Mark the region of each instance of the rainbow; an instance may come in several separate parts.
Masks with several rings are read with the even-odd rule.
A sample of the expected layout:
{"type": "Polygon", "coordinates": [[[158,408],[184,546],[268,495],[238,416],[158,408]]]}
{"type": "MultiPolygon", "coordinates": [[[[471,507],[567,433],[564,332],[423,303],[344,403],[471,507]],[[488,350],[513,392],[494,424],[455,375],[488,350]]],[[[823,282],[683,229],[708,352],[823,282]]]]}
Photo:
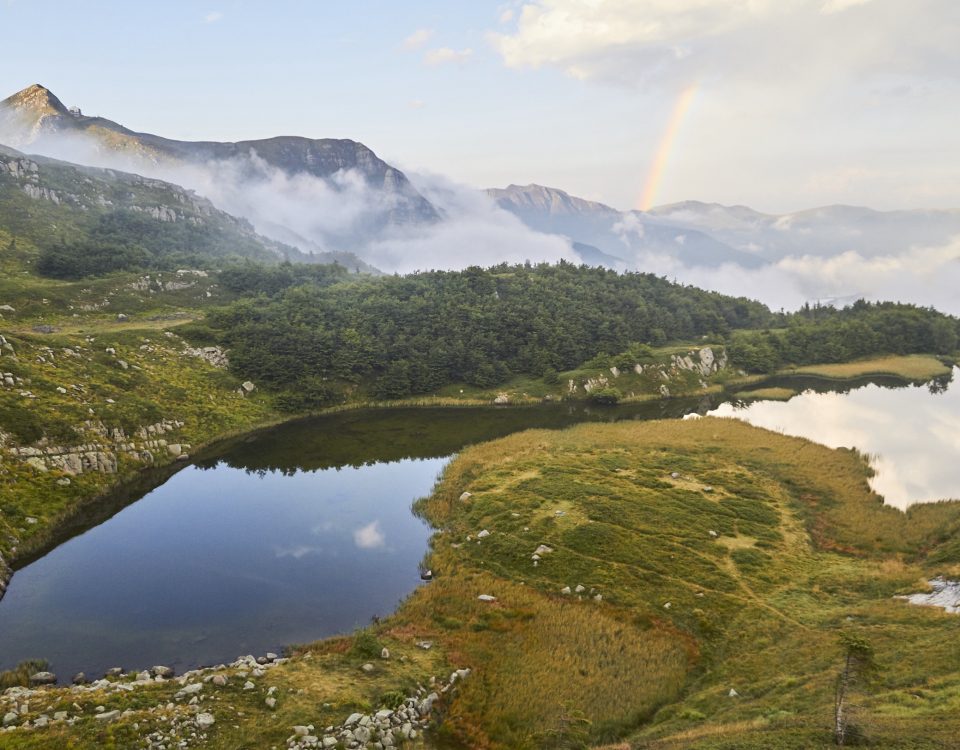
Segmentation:
{"type": "Polygon", "coordinates": [[[691,105],[699,85],[695,83],[689,86],[682,91],[675,104],[666,129],[661,140],[640,198],[637,206],[640,210],[645,211],[651,208],[662,181],[666,165],[682,123],[691,105]]]}

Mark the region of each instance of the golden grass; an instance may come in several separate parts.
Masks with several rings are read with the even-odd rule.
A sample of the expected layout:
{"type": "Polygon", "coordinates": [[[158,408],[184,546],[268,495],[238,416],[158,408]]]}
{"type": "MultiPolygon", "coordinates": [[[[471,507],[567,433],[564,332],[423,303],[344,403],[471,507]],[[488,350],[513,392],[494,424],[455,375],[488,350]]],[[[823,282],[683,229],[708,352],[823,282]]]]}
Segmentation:
{"type": "Polygon", "coordinates": [[[960,503],[918,506],[907,514],[883,505],[867,486],[868,467],[859,454],[761,430],[733,420],[709,418],[703,420],[581,425],[559,432],[533,430],[467,449],[449,466],[434,493],[420,504],[420,510],[445,532],[435,539],[431,561],[439,579],[411,599],[399,616],[426,624],[452,654],[468,661],[482,676],[459,697],[448,730],[468,747],[542,747],[572,713],[587,719],[594,743],[615,741],[661,708],[633,742],[652,747],[736,747],[740,733],[751,734],[750,747],[814,747],[827,737],[837,627],[846,622],[873,622],[869,636],[885,659],[900,660],[893,697],[870,706],[879,713],[923,679],[960,669],[960,654],[949,655],[948,635],[922,622],[955,622],[939,612],[921,613],[889,597],[915,588],[928,574],[918,563],[960,520],[960,503]],[[540,542],[555,548],[534,568],[529,555],[540,542]],[[581,602],[559,590],[579,582],[587,588],[581,602]],[[481,527],[494,531],[481,545],[463,540],[481,527]],[[791,715],[774,721],[756,718],[756,711],[777,713],[780,705],[791,715]],[[476,602],[478,592],[498,596],[494,605],[476,602]],[[734,685],[745,698],[731,701],[725,694],[734,685]],[[603,593],[602,604],[589,599],[592,587],[603,593]],[[464,489],[474,493],[469,502],[458,501],[464,489]],[[912,643],[907,657],[902,639],[912,643]]]}
{"type": "Polygon", "coordinates": [[[827,378],[845,379],[873,375],[891,375],[910,380],[925,380],[950,373],[950,368],[935,357],[927,355],[908,355],[906,356],[891,356],[868,359],[845,363],[812,365],[789,369],[788,373],[814,375],[827,378]]]}

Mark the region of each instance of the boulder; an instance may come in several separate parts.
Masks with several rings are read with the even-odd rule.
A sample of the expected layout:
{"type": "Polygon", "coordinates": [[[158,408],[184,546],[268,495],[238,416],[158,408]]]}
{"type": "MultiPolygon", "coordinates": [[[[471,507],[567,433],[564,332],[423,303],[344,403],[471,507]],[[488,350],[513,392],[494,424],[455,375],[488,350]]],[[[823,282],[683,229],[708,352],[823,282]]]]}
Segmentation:
{"type": "Polygon", "coordinates": [[[246,381],[241,384],[243,391],[249,394],[256,390],[256,387],[254,383],[250,381],[246,381]]]}
{"type": "Polygon", "coordinates": [[[487,594],[482,594],[477,597],[479,601],[486,602],[495,602],[497,597],[487,594]]]}
{"type": "Polygon", "coordinates": [[[170,667],[160,665],[152,667],[151,672],[155,677],[159,677],[163,679],[171,679],[175,674],[174,670],[170,667]]]}
{"type": "Polygon", "coordinates": [[[47,671],[40,671],[30,676],[30,682],[34,685],[51,685],[57,683],[57,678],[54,673],[47,671]]]}
{"type": "Polygon", "coordinates": [[[75,685],[81,685],[86,683],[86,677],[84,672],[79,672],[73,676],[72,683],[75,685]]]}
{"type": "Polygon", "coordinates": [[[499,393],[493,401],[494,405],[506,405],[510,403],[509,394],[499,393]]]}
{"type": "Polygon", "coordinates": [[[477,538],[480,539],[486,538],[486,537],[490,536],[490,532],[488,530],[484,529],[477,534],[477,538]]]}
{"type": "Polygon", "coordinates": [[[205,712],[197,714],[197,715],[195,720],[198,728],[204,730],[208,729],[215,724],[215,718],[212,714],[205,712]]]}

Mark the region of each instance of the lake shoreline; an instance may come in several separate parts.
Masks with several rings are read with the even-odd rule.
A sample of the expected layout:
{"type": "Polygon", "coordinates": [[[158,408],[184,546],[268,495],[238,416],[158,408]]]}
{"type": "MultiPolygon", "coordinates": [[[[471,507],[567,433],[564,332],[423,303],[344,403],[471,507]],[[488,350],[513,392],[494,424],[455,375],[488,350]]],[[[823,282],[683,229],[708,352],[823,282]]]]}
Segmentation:
{"type": "MultiPolygon", "coordinates": [[[[94,493],[84,496],[54,519],[42,532],[17,548],[6,560],[0,555],[0,601],[2,601],[14,573],[42,557],[74,536],[107,520],[139,497],[167,481],[182,469],[222,451],[234,441],[245,440],[274,428],[341,414],[383,410],[426,409],[513,411],[540,407],[589,406],[599,409],[611,408],[601,404],[593,404],[586,398],[559,400],[535,398],[515,399],[507,403],[494,404],[486,400],[443,397],[412,397],[393,401],[359,401],[265,420],[219,434],[195,446],[189,460],[170,458],[160,465],[135,468],[114,476],[111,482],[94,493]],[[92,524],[87,521],[92,516],[96,521],[92,524]]],[[[798,377],[816,379],[835,384],[868,380],[872,375],[860,373],[844,377],[833,377],[810,372],[802,372],[794,368],[758,378],[732,378],[721,386],[712,385],[695,393],[622,399],[622,405],[675,401],[721,393],[749,397],[749,391],[736,392],[746,383],[759,386],[784,377],[798,377]]],[[[918,382],[906,374],[885,372],[873,376],[899,380],[906,384],[918,382]]]]}

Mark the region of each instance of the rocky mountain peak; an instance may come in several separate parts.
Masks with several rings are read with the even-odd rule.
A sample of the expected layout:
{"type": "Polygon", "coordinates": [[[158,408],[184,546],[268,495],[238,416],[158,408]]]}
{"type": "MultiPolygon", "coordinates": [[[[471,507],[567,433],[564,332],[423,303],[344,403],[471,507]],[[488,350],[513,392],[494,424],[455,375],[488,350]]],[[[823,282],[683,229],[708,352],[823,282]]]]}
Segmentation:
{"type": "Polygon", "coordinates": [[[48,89],[40,84],[34,84],[1,101],[0,108],[16,110],[21,113],[41,117],[51,115],[66,115],[68,111],[61,101],[48,89]]]}

